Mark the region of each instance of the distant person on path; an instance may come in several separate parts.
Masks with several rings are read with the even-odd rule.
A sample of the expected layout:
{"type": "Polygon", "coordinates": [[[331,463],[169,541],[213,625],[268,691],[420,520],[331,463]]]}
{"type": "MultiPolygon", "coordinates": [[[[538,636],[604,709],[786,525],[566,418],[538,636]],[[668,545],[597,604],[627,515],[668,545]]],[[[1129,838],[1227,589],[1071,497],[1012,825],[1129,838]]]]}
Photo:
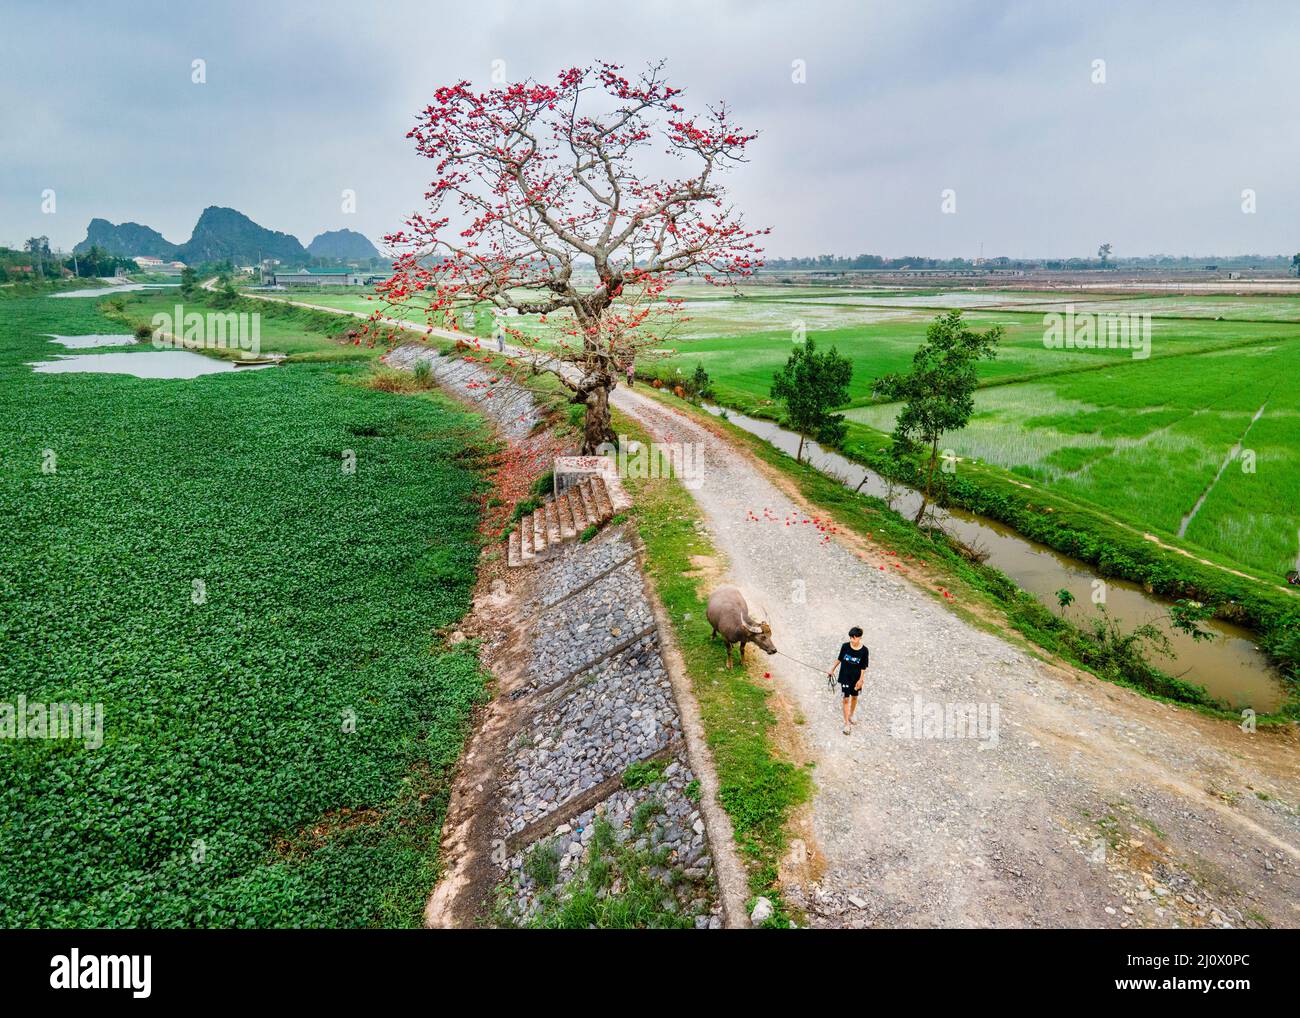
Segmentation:
{"type": "Polygon", "coordinates": [[[627,384],[629,388],[634,387],[634,363],[630,360],[626,366],[626,374],[627,384]]]}
{"type": "Polygon", "coordinates": [[[839,668],[839,682],[843,697],[842,701],[844,723],[843,734],[849,735],[854,724],[853,715],[856,710],[859,695],[864,683],[864,673],[868,666],[868,649],[862,642],[863,630],[855,626],[849,630],[849,641],[841,646],[837,660],[828,673],[828,677],[833,677],[839,668]]]}
{"type": "Polygon", "coordinates": [[[505,348],[504,333],[498,332],[496,336],[497,348],[499,353],[504,353],[505,348]]]}

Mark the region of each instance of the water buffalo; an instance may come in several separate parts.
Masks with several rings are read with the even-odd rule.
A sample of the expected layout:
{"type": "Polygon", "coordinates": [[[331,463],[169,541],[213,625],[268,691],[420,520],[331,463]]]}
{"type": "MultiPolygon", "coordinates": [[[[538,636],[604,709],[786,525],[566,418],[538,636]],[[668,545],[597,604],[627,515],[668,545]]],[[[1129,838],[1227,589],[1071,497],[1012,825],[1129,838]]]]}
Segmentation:
{"type": "Polygon", "coordinates": [[[712,627],[711,639],[721,636],[726,645],[728,670],[732,667],[731,650],[733,644],[739,644],[739,657],[743,661],[745,643],[753,642],[770,655],[777,652],[771,638],[771,628],[766,622],[758,623],[750,618],[746,602],[739,590],[733,586],[723,586],[713,592],[708,601],[706,616],[712,627]]]}

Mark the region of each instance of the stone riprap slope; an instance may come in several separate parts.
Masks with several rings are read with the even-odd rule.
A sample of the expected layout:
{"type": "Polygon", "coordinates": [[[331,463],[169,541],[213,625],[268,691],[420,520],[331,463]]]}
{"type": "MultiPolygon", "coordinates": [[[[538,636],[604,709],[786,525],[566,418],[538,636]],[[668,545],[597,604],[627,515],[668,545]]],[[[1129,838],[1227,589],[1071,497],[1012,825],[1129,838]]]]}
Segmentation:
{"type": "Polygon", "coordinates": [[[395,369],[414,371],[417,364],[423,360],[430,365],[431,377],[440,385],[452,391],[464,399],[479,405],[479,409],[491,417],[503,436],[512,441],[527,438],[543,418],[543,413],[530,391],[469,356],[461,357],[442,355],[437,348],[413,343],[409,343],[396,348],[383,358],[384,363],[395,369]]]}
{"type": "Polygon", "coordinates": [[[541,695],[531,723],[512,740],[511,781],[504,787],[505,797],[512,807],[506,824],[513,835],[599,783],[620,777],[628,766],[664,750],[681,734],[669,681],[659,659],[657,641],[652,634],[589,671],[579,672],[548,695],[541,695]]]}
{"type": "Polygon", "coordinates": [[[654,633],[654,618],[642,592],[642,582],[638,565],[633,558],[606,575],[600,576],[585,587],[538,614],[531,660],[531,678],[536,687],[544,687],[585,670],[642,636],[654,633]]]}
{"type": "Polygon", "coordinates": [[[632,542],[624,530],[610,530],[590,542],[571,545],[560,555],[538,563],[537,581],[527,610],[535,617],[527,681],[512,693],[521,710],[517,729],[508,743],[497,796],[496,834],[505,851],[496,903],[499,917],[514,923],[547,922],[574,892],[588,889],[598,898],[619,892],[620,879],[602,886],[600,873],[640,874],[663,889],[659,907],[698,928],[721,928],[722,920],[704,822],[697,805],[698,785],[688,763],[679,710],[660,651],[659,639],[632,542]]]}
{"type": "Polygon", "coordinates": [[[694,779],[691,770],[675,759],[667,767],[661,781],[641,788],[617,790],[601,803],[562,825],[524,850],[516,851],[509,860],[510,878],[502,887],[503,911],[512,921],[526,923],[546,910],[548,901],[571,893],[584,882],[583,866],[589,867],[594,851],[616,856],[622,853],[647,861],[646,876],[660,883],[676,911],[689,918],[696,929],[720,929],[724,925],[711,880],[712,865],[703,821],[686,791],[694,779]],[[553,885],[544,888],[534,875],[540,867],[528,864],[530,852],[544,853],[556,860],[557,878],[553,885]],[[612,847],[602,850],[597,832],[603,822],[612,847]]]}

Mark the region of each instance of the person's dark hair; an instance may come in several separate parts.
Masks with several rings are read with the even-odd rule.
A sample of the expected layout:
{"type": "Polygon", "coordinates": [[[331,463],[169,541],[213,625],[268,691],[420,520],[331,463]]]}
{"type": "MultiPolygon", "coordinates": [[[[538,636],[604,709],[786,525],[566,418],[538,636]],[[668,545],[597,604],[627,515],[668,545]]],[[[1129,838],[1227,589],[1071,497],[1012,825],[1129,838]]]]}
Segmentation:
{"type": "Polygon", "coordinates": [[[850,638],[859,637],[863,636],[863,630],[859,627],[855,626],[850,629],[848,634],[850,638]]]}

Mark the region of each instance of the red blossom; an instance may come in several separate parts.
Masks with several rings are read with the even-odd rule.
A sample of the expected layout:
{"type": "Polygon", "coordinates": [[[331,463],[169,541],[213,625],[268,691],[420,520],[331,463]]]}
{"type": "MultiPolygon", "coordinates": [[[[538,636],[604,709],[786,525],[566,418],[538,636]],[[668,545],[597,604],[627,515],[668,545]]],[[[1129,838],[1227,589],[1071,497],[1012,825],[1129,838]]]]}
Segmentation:
{"type": "MultiPolygon", "coordinates": [[[[689,274],[721,286],[751,275],[762,263],[760,241],[767,229],[750,229],[727,201],[721,178],[726,170],[745,161],[745,149],[756,135],[736,127],[725,104],[689,114],[679,101],[683,91],[665,82],[660,64],[629,78],[616,63],[601,63],[565,69],[550,83],[527,80],[479,92],[467,80],[438,88],[408,133],[418,153],[434,161],[436,177],[424,191],[425,206],[385,239],[394,255],[392,276],[375,289],[389,319],[422,314],[429,329],[459,330],[464,312],[489,307],[518,313],[501,324],[511,343],[528,351],[528,367],[559,372],[551,356],[581,367],[578,377],[561,377],[579,403],[605,389],[645,350],[663,346],[682,304],[666,295],[667,288],[689,274]],[[646,171],[664,153],[684,169],[681,176],[656,179],[646,171]],[[524,323],[544,325],[551,347],[541,350],[538,335],[524,323]],[[594,270],[594,284],[585,284],[581,276],[594,270]]],[[[368,324],[372,339],[383,328],[378,310],[368,324]]]]}

